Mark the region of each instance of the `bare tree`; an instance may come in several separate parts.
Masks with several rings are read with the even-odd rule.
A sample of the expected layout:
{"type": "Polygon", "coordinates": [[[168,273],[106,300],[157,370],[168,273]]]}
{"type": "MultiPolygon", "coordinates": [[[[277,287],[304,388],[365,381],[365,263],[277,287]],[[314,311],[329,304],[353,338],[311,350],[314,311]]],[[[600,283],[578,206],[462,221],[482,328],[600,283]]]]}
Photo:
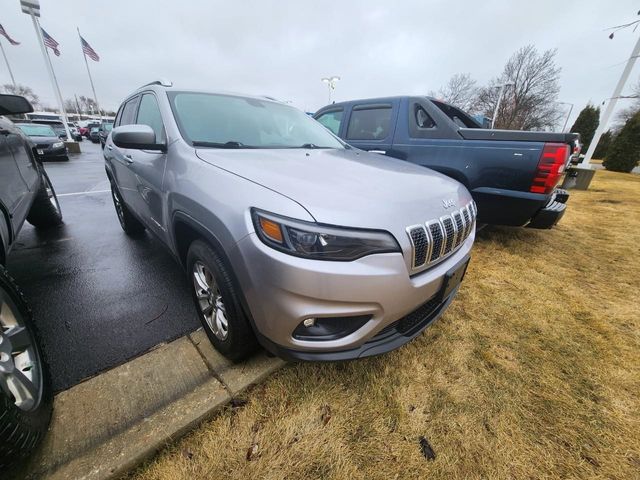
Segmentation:
{"type": "Polygon", "coordinates": [[[442,100],[465,111],[475,113],[478,106],[478,97],[479,89],[475,80],[471,77],[470,73],[459,73],[452,76],[446,85],[442,87],[436,92],[430,92],[429,95],[442,100]]]}
{"type": "Polygon", "coordinates": [[[31,87],[25,85],[17,84],[15,86],[12,84],[5,84],[1,86],[4,93],[23,96],[33,105],[34,109],[37,109],[41,107],[39,96],[35,94],[31,87]]]}
{"type": "Polygon", "coordinates": [[[625,123],[635,115],[640,109],[640,79],[638,79],[637,83],[633,86],[630,94],[626,95],[623,97],[631,99],[631,105],[624,109],[620,111],[616,116],[616,120],[613,126],[614,131],[619,131],[625,123]]]}
{"type": "Polygon", "coordinates": [[[488,86],[481,89],[478,96],[480,110],[488,117],[493,117],[495,107],[498,100],[501,85],[511,81],[514,85],[505,87],[504,95],[497,116],[495,124],[496,128],[510,129],[537,130],[551,129],[558,126],[563,114],[557,102],[560,87],[559,80],[561,68],[557,66],[555,62],[556,50],[546,50],[540,54],[532,44],[521,48],[512,55],[506,64],[500,77],[491,80],[488,86]]]}

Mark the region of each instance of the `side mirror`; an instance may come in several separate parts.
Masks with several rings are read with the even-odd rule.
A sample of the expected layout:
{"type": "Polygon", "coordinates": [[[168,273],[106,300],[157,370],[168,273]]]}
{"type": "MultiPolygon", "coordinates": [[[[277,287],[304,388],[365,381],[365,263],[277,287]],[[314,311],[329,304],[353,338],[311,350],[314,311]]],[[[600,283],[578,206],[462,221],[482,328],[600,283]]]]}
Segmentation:
{"type": "Polygon", "coordinates": [[[0,115],[13,115],[33,112],[34,111],[32,106],[28,100],[22,96],[5,94],[0,94],[0,115]]]}
{"type": "Polygon", "coordinates": [[[165,142],[157,143],[156,136],[152,128],[147,125],[125,125],[113,129],[111,134],[112,140],[117,147],[124,148],[146,150],[154,150],[166,152],[167,147],[165,142]]]}

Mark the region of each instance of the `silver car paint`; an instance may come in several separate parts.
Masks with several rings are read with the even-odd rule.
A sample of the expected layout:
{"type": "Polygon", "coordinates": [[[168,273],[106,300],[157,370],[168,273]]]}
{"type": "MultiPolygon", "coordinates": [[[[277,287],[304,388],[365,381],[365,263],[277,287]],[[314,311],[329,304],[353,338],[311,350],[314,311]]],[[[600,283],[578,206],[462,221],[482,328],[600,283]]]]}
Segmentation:
{"type": "Polygon", "coordinates": [[[454,180],[422,167],[356,150],[256,149],[246,150],[194,149],[180,137],[164,87],[150,86],[129,97],[149,92],[154,93],[162,113],[168,148],[167,154],[115,147],[109,134],[104,152],[107,169],[119,188],[126,190],[125,203],[178,256],[173,223],[177,213],[186,215],[212,234],[224,251],[238,280],[258,331],[278,345],[295,350],[341,350],[362,344],[378,331],[428,300],[441,286],[444,273],[468,253],[474,241],[473,232],[456,253],[439,264],[410,277],[411,246],[406,231],[407,226],[425,222],[449,213],[442,200],[455,202],[459,209],[472,200],[466,188],[454,180]],[[352,262],[334,262],[303,259],[272,250],[257,238],[250,216],[251,207],[302,220],[351,227],[382,229],[391,232],[401,246],[402,253],[371,255],[352,262]],[[375,315],[370,322],[349,336],[329,342],[301,342],[292,337],[291,332],[306,315],[338,315],[366,311],[375,315]]]}

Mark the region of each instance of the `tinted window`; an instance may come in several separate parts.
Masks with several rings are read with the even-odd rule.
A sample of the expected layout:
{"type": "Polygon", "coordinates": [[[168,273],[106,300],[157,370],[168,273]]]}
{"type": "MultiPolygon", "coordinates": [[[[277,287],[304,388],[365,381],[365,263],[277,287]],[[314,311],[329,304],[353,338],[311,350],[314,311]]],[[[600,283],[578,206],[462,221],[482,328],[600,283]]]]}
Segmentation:
{"type": "Polygon", "coordinates": [[[437,101],[431,101],[437,107],[444,113],[455,123],[460,127],[465,128],[481,128],[481,126],[472,118],[467,114],[461,110],[457,108],[447,104],[437,101]]]}
{"type": "Polygon", "coordinates": [[[138,101],[139,97],[134,97],[134,98],[126,102],[123,109],[122,114],[119,125],[127,125],[135,123],[135,114],[138,101]]]}
{"type": "Polygon", "coordinates": [[[156,136],[156,140],[160,142],[164,140],[164,131],[162,119],[157,101],[153,94],[144,94],[141,99],[136,123],[150,126],[154,131],[156,136]]]}
{"type": "Polygon", "coordinates": [[[335,111],[326,112],[320,115],[316,120],[327,128],[336,135],[338,135],[340,128],[343,116],[343,110],[333,110],[335,111]]]}
{"type": "Polygon", "coordinates": [[[120,125],[121,118],[123,109],[123,106],[121,106],[116,115],[114,122],[114,126],[116,127],[120,125]]]}
{"type": "Polygon", "coordinates": [[[425,110],[422,106],[416,104],[415,109],[415,120],[418,127],[422,129],[426,129],[435,128],[435,123],[429,114],[425,110]]]}
{"type": "Polygon", "coordinates": [[[381,140],[386,138],[389,133],[392,110],[389,106],[381,108],[353,109],[348,127],[347,138],[353,140],[381,140]]]}
{"type": "Polygon", "coordinates": [[[343,145],[321,125],[303,112],[295,108],[273,101],[228,95],[184,92],[171,92],[169,96],[173,111],[183,136],[188,141],[203,147],[220,148],[297,148],[308,147],[342,149],[343,145]]]}

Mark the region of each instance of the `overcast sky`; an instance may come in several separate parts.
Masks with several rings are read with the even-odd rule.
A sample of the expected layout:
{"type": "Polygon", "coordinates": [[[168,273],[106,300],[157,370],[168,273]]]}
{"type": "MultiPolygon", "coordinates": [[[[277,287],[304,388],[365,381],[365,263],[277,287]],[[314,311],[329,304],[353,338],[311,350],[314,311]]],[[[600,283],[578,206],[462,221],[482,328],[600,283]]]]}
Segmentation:
{"type": "MultiPolygon", "coordinates": [[[[104,108],[115,110],[123,97],[139,86],[161,76],[171,79],[176,87],[200,88],[270,95],[312,112],[327,103],[327,88],[319,79],[324,76],[340,75],[334,97],[336,101],[385,95],[424,94],[441,86],[455,73],[469,72],[481,85],[500,73],[511,53],[530,42],[540,50],[558,48],[557,62],[562,68],[560,101],[576,104],[571,122],[588,100],[598,104],[609,97],[640,32],[622,31],[611,41],[605,28],[634,20],[640,7],[640,0],[511,1],[357,1],[327,2],[298,0],[182,1],[112,0],[105,2],[40,0],[42,27],[60,43],[61,57],[51,56],[64,98],[91,93],[76,30],[76,26],[100,56],[99,64],[89,60],[99,100],[104,108]]],[[[0,23],[22,45],[12,46],[0,37],[18,83],[30,85],[46,104],[56,104],[30,18],[21,12],[18,0],[2,0],[0,23]]],[[[4,65],[0,60],[0,83],[11,82],[4,65]]],[[[640,66],[632,74],[633,83],[640,77],[640,66]]]]}

